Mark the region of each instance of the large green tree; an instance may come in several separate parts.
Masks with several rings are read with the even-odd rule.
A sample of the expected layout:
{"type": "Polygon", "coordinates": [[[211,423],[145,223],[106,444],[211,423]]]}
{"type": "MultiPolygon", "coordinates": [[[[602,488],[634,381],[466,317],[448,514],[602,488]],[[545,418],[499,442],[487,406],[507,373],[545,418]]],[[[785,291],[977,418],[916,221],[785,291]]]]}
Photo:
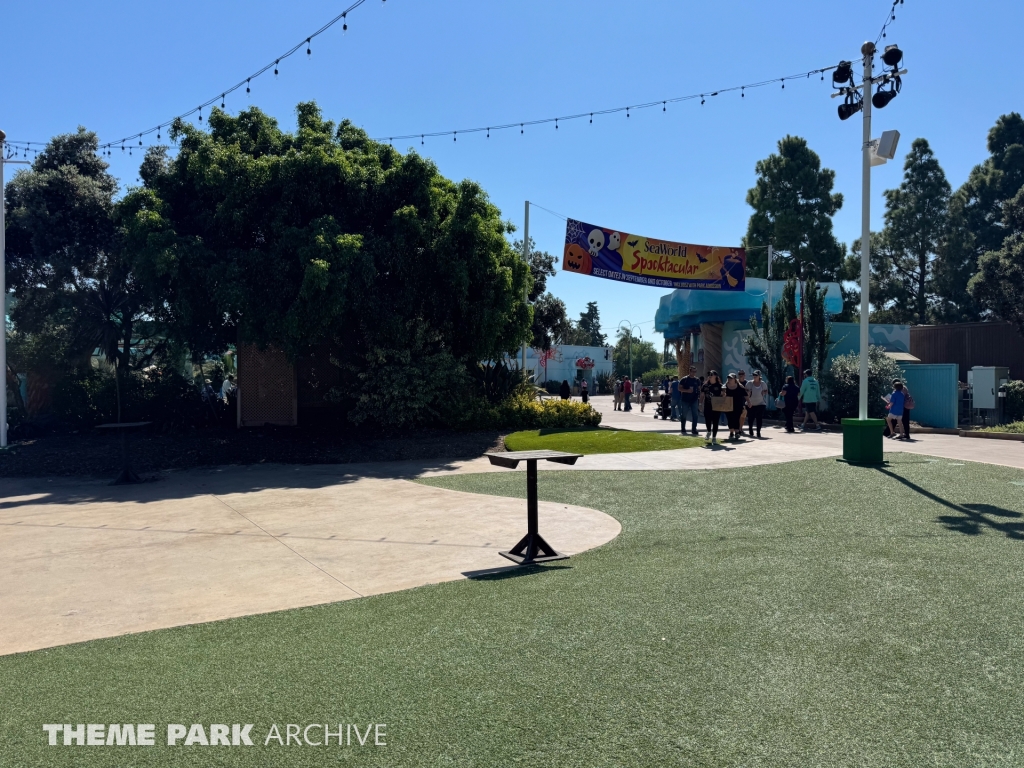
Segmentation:
{"type": "Polygon", "coordinates": [[[175,325],[194,348],[215,349],[230,341],[278,345],[294,356],[315,345],[328,345],[343,377],[342,395],[359,392],[349,416],[356,421],[388,417],[393,425],[433,420],[468,366],[482,359],[493,359],[529,340],[530,308],[522,299],[531,286],[530,272],[505,236],[513,230],[477,183],[446,180],[431,162],[414,153],[403,155],[345,121],[338,125],[323,119],[317,105],[305,102],[297,107],[297,131],[283,132],[274,119],[254,108],[233,117],[217,109],[210,114],[207,132],[179,120],[170,131],[180,148],[173,160],[147,157],[143,189],[128,195],[138,207],[134,239],[145,259],[147,280],[162,287],[175,325]],[[403,402],[399,409],[379,399],[392,389],[403,402]]]}
{"type": "Polygon", "coordinates": [[[802,277],[805,265],[814,265],[814,271],[821,280],[837,280],[841,272],[845,250],[833,235],[832,218],[843,205],[843,196],[833,192],[835,172],[822,166],[819,156],[809,148],[806,139],[788,135],[778,142],[778,152],[756,163],[757,182],[747,193],[746,201],[754,210],[749,221],[744,245],[752,249],[748,254],[748,275],[756,277],[767,277],[767,245],[772,244],[776,253],[773,262],[773,278],[802,277]]]}
{"type": "Polygon", "coordinates": [[[155,333],[153,295],[138,277],[134,250],[126,246],[124,233],[130,226],[131,212],[114,201],[119,185],[98,153],[97,135],[80,127],[76,133],[55,136],[27,169],[16,174],[5,190],[8,217],[7,252],[10,285],[16,298],[10,317],[19,334],[37,339],[37,343],[23,343],[17,349],[34,350],[31,358],[13,360],[49,377],[71,368],[84,365],[96,347],[115,368],[119,390],[125,371],[145,361],[133,352],[133,346],[155,333]],[[56,354],[48,361],[41,356],[47,348],[56,354]]]}
{"type": "Polygon", "coordinates": [[[988,252],[979,259],[979,271],[970,281],[969,288],[971,295],[985,309],[1000,319],[1013,323],[1020,333],[1024,336],[1024,186],[1004,206],[1003,221],[1007,234],[1000,249],[988,252]]]}
{"type": "Polygon", "coordinates": [[[926,139],[917,138],[905,160],[903,180],[899,187],[885,191],[886,204],[885,223],[877,259],[872,248],[872,270],[880,288],[878,303],[872,291],[872,302],[890,312],[889,322],[906,323],[928,323],[934,301],[933,278],[933,265],[947,225],[947,209],[951,188],[926,139]]]}
{"type": "Polygon", "coordinates": [[[575,343],[586,346],[607,346],[607,337],[601,330],[600,315],[596,300],[587,303],[587,309],[580,314],[580,318],[575,325],[577,331],[575,343]]]}
{"type": "Polygon", "coordinates": [[[984,309],[968,289],[969,281],[978,270],[978,259],[986,253],[1000,250],[1007,233],[1003,220],[1003,207],[1024,185],[1024,120],[1018,112],[1001,116],[989,132],[987,144],[990,157],[972,170],[967,181],[954,193],[950,201],[948,226],[935,266],[935,281],[938,300],[936,311],[941,319],[951,322],[978,319],[984,309]]]}
{"type": "Polygon", "coordinates": [[[652,343],[620,330],[612,353],[614,375],[621,377],[630,376],[641,377],[648,372],[660,367],[661,357],[652,343]]]}

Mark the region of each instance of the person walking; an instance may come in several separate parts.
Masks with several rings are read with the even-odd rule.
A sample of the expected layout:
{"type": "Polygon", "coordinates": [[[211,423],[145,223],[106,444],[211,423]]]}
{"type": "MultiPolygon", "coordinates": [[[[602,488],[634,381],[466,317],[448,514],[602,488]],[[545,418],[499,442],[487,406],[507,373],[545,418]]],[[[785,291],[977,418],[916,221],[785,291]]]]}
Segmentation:
{"type": "Polygon", "coordinates": [[[903,430],[903,439],[910,441],[910,411],[914,408],[916,404],[913,397],[904,382],[903,388],[904,398],[902,422],[903,430]]]}
{"type": "Polygon", "coordinates": [[[892,382],[893,391],[883,399],[887,400],[888,404],[888,411],[886,419],[888,425],[891,438],[902,439],[902,421],[905,410],[905,394],[901,381],[897,379],[892,382]]]}
{"type": "Polygon", "coordinates": [[[563,380],[563,381],[560,387],[559,393],[562,400],[571,400],[571,396],[572,392],[568,380],[563,380]]]}
{"type": "Polygon", "coordinates": [[[676,420],[680,418],[681,406],[681,402],[680,383],[677,377],[672,377],[669,388],[671,399],[671,420],[676,420]]]}
{"type": "Polygon", "coordinates": [[[580,384],[581,399],[584,404],[587,404],[589,401],[589,389],[587,380],[583,379],[580,384]]]}
{"type": "Polygon", "coordinates": [[[727,378],[724,394],[733,399],[733,406],[726,414],[730,441],[739,439],[741,435],[740,417],[746,402],[747,394],[745,387],[741,386],[736,374],[730,373],[727,378]]]}
{"type": "Polygon", "coordinates": [[[761,439],[761,431],[769,393],[768,385],[762,379],[760,370],[754,370],[752,381],[746,385],[748,396],[748,434],[753,438],[756,427],[756,438],[761,439]]]}
{"type": "Polygon", "coordinates": [[[640,406],[641,413],[644,413],[646,402],[650,399],[649,388],[643,384],[642,380],[638,378],[635,382],[638,392],[638,399],[640,406]]]}
{"type": "Polygon", "coordinates": [[[795,384],[794,377],[790,375],[786,377],[786,382],[778,396],[784,399],[785,429],[787,433],[795,433],[793,416],[799,402],[799,398],[800,388],[795,384]]]}
{"type": "Polygon", "coordinates": [[[613,388],[613,398],[614,410],[621,410],[622,394],[622,384],[621,379],[616,379],[613,388]]]}
{"type": "MultiPolygon", "coordinates": [[[[739,431],[741,436],[746,421],[748,417],[748,409],[746,403],[744,406],[739,415],[739,431]]],[[[741,369],[737,372],[737,382],[745,391],[748,383],[745,370],[741,369]]]]}
{"type": "Polygon", "coordinates": [[[805,429],[808,417],[811,418],[815,430],[820,430],[820,425],[817,418],[817,409],[820,398],[820,386],[817,380],[812,376],[812,371],[808,369],[804,371],[804,377],[799,390],[799,399],[803,403],[804,411],[804,417],[800,428],[805,429]]]}
{"type": "Polygon", "coordinates": [[[707,378],[701,388],[701,392],[703,396],[703,406],[706,429],[707,429],[706,439],[710,441],[712,445],[716,445],[719,422],[719,414],[714,410],[712,398],[722,396],[723,387],[717,372],[713,370],[708,372],[707,378]]]}
{"type": "Polygon", "coordinates": [[[681,432],[685,435],[687,418],[688,416],[691,422],[691,434],[695,436],[699,433],[697,428],[701,382],[696,376],[696,366],[690,366],[688,376],[679,381],[680,403],[680,412],[681,432]]]}
{"type": "Polygon", "coordinates": [[[624,404],[623,411],[632,411],[631,398],[633,391],[633,385],[629,378],[625,377],[623,381],[623,400],[624,404]]]}

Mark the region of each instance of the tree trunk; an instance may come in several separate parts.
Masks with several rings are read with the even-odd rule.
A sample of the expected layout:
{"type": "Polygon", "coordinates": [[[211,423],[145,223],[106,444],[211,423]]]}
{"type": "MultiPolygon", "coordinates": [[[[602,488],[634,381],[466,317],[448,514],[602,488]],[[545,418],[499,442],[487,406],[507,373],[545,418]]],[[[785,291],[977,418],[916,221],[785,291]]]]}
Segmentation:
{"type": "Polygon", "coordinates": [[[722,355],[722,343],[723,323],[705,323],[700,325],[704,352],[704,370],[705,376],[711,370],[717,370],[721,375],[722,355]]]}

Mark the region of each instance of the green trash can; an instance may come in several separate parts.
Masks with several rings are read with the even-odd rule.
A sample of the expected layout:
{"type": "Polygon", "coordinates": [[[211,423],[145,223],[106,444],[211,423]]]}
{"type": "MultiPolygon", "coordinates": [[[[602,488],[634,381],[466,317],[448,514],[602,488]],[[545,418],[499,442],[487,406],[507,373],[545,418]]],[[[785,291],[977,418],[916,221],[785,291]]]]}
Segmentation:
{"type": "Polygon", "coordinates": [[[842,419],[843,437],[843,458],[850,463],[863,464],[880,464],[884,462],[883,446],[885,423],[884,419],[842,419]]]}

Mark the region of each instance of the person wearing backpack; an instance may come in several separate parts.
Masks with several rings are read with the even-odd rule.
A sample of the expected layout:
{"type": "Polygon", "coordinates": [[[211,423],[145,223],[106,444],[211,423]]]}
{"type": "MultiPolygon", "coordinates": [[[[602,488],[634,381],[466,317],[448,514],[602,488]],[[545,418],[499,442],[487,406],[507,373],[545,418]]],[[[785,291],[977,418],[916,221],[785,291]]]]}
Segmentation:
{"type": "Polygon", "coordinates": [[[800,387],[798,398],[802,403],[805,411],[803,420],[800,428],[806,430],[807,418],[811,418],[814,430],[820,430],[820,425],[818,422],[816,413],[820,397],[820,386],[818,381],[814,378],[810,369],[804,371],[804,377],[800,387]]]}
{"type": "Polygon", "coordinates": [[[903,440],[910,440],[910,412],[916,405],[914,399],[909,390],[904,382],[903,388],[904,396],[904,407],[902,419],[903,435],[903,440]]]}

